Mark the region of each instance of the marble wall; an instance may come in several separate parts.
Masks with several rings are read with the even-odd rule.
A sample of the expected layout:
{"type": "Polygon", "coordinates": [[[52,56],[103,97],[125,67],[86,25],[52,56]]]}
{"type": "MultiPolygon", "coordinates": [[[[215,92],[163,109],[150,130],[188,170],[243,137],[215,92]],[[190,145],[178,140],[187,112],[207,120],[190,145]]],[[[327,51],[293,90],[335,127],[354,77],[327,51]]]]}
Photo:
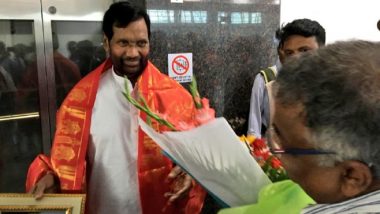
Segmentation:
{"type": "Polygon", "coordinates": [[[276,57],[274,33],[279,26],[280,8],[279,0],[200,0],[196,1],[185,0],[181,3],[170,3],[174,0],[147,0],[145,3],[152,21],[151,54],[151,61],[164,73],[168,73],[168,53],[193,53],[193,72],[197,80],[201,96],[209,98],[212,107],[216,110],[217,116],[224,116],[230,123],[238,135],[245,134],[247,129],[250,95],[254,77],[259,70],[275,63],[276,57]]]}

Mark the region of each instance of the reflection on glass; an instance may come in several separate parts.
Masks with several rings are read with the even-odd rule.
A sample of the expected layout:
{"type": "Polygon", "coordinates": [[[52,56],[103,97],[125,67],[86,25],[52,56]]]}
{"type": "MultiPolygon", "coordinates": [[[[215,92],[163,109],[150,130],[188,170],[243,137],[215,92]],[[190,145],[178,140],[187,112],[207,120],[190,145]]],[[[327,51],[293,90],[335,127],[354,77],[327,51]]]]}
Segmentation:
{"type": "Polygon", "coordinates": [[[223,24],[227,24],[228,22],[228,13],[226,12],[218,12],[218,18],[217,18],[219,23],[223,24]]]}
{"type": "Polygon", "coordinates": [[[207,23],[207,11],[180,11],[181,17],[181,23],[207,23]]]}
{"type": "Polygon", "coordinates": [[[56,87],[56,96],[57,106],[59,107],[67,94],[78,81],[103,62],[106,58],[106,54],[102,45],[103,34],[101,28],[101,22],[90,22],[68,21],[52,21],[53,39],[53,51],[55,75],[56,87]]]}
{"type": "Polygon", "coordinates": [[[256,12],[258,13],[251,13],[252,19],[252,23],[262,23],[262,17],[260,12],[256,12]]]}
{"type": "Polygon", "coordinates": [[[249,13],[247,12],[232,12],[231,15],[231,23],[234,24],[248,24],[249,22],[249,13]]]}
{"type": "Polygon", "coordinates": [[[174,10],[147,10],[148,13],[150,17],[151,23],[174,23],[174,10]]]}
{"type": "MultiPolygon", "coordinates": [[[[256,12],[252,13],[248,12],[231,12],[230,15],[230,20],[231,24],[261,24],[262,22],[262,13],[260,12],[256,12]]],[[[224,12],[219,12],[218,15],[218,19],[221,23],[221,21],[225,21],[225,18],[228,17],[228,13],[224,12]]]]}
{"type": "Polygon", "coordinates": [[[69,92],[76,82],[78,82],[81,78],[81,74],[79,66],[61,53],[58,51],[59,46],[59,42],[56,34],[53,31],[53,57],[55,73],[56,91],[56,96],[57,104],[61,103],[65,97],[68,92],[69,92]]]}
{"type": "Polygon", "coordinates": [[[0,22],[0,140],[0,192],[25,192],[24,188],[25,178],[28,166],[37,154],[41,152],[42,143],[41,136],[41,130],[39,116],[39,106],[38,83],[35,50],[33,28],[33,21],[11,21],[5,20],[0,22]]]}
{"type": "Polygon", "coordinates": [[[207,11],[198,11],[180,10],[176,11],[172,10],[159,10],[153,9],[155,10],[147,10],[148,13],[150,17],[151,23],[170,24],[177,22],[182,23],[193,24],[191,23],[199,24],[203,24],[207,23],[207,11]],[[179,13],[179,16],[175,16],[174,13],[179,13]]]}

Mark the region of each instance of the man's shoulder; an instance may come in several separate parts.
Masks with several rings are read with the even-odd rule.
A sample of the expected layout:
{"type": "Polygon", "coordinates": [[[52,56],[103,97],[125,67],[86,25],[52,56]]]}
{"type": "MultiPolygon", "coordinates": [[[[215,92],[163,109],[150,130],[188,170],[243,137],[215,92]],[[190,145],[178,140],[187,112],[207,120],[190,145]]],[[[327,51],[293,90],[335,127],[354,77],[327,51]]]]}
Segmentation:
{"type": "Polygon", "coordinates": [[[375,213],[374,211],[380,211],[380,190],[376,190],[378,191],[371,192],[361,196],[352,198],[338,203],[326,204],[317,204],[306,207],[302,212],[306,214],[311,213],[375,213]]]}
{"type": "Polygon", "coordinates": [[[157,80],[164,79],[164,80],[171,79],[167,74],[161,72],[153,63],[149,61],[147,66],[151,74],[156,76],[157,78],[157,80]]]}
{"type": "Polygon", "coordinates": [[[96,83],[92,81],[91,80],[97,77],[98,75],[100,79],[99,71],[98,73],[96,69],[90,72],[81,79],[78,82],[74,87],[75,89],[75,87],[79,87],[83,85],[84,84],[86,85],[96,83]]]}
{"type": "Polygon", "coordinates": [[[103,63],[93,70],[91,71],[86,75],[77,83],[75,87],[82,84],[86,84],[87,85],[89,81],[94,84],[98,82],[99,81],[93,81],[95,77],[95,79],[99,79],[102,73],[105,73],[111,71],[112,65],[112,61],[109,59],[103,62],[103,63]]]}
{"type": "Polygon", "coordinates": [[[182,87],[181,84],[180,84],[172,78],[168,76],[169,75],[163,73],[156,67],[150,62],[149,61],[148,67],[149,68],[145,70],[143,74],[143,79],[147,80],[149,79],[154,87],[155,89],[162,88],[166,88],[170,86],[182,87]]]}
{"type": "Polygon", "coordinates": [[[270,82],[271,81],[276,79],[277,73],[277,69],[275,65],[273,66],[271,66],[261,70],[260,71],[257,76],[261,76],[265,82],[266,83],[270,82]]]}
{"type": "Polygon", "coordinates": [[[102,73],[104,73],[110,71],[112,65],[109,61],[105,61],[105,62],[82,78],[79,82],[74,85],[74,86],[67,95],[63,102],[61,106],[63,105],[70,106],[75,105],[79,106],[83,105],[87,103],[93,103],[95,97],[94,97],[98,88],[99,81],[101,77],[102,73]]]}

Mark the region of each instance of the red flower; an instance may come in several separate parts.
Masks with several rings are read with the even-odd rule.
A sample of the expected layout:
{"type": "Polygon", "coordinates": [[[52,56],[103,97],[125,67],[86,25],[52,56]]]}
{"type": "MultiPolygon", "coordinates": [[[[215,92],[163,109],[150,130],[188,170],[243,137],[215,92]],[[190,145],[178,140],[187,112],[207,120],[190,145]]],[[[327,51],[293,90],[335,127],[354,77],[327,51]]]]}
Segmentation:
{"type": "Polygon", "coordinates": [[[208,122],[214,119],[215,119],[215,110],[211,108],[210,108],[208,99],[204,98],[200,101],[202,101],[202,107],[195,109],[194,117],[193,120],[187,122],[178,120],[179,119],[171,118],[169,115],[157,113],[158,116],[163,119],[171,123],[175,128],[175,130],[183,131],[192,129],[208,122]]]}
{"type": "Polygon", "coordinates": [[[259,138],[256,138],[253,142],[253,147],[258,149],[262,149],[267,148],[267,146],[264,140],[259,138]]]}
{"type": "Polygon", "coordinates": [[[270,155],[269,151],[265,152],[264,153],[263,151],[262,156],[265,161],[269,159],[271,157],[271,153],[270,155]]]}
{"type": "Polygon", "coordinates": [[[283,167],[282,166],[281,161],[271,153],[265,141],[265,139],[255,138],[254,136],[250,136],[246,137],[244,135],[240,137],[240,139],[244,144],[245,142],[250,149],[250,150],[251,155],[253,156],[264,171],[273,182],[280,181],[286,179],[287,179],[287,174],[283,167]]]}
{"type": "Polygon", "coordinates": [[[263,150],[259,149],[254,149],[253,151],[254,155],[260,157],[265,158],[263,157],[265,152],[263,150]]]}
{"type": "Polygon", "coordinates": [[[275,169],[280,169],[280,168],[282,165],[279,159],[274,157],[271,159],[271,167],[275,169]]]}
{"type": "Polygon", "coordinates": [[[195,119],[199,126],[200,125],[204,124],[214,119],[215,119],[215,110],[211,108],[210,108],[209,104],[209,100],[205,98],[202,98],[201,103],[202,101],[202,107],[197,109],[196,108],[195,119]]]}

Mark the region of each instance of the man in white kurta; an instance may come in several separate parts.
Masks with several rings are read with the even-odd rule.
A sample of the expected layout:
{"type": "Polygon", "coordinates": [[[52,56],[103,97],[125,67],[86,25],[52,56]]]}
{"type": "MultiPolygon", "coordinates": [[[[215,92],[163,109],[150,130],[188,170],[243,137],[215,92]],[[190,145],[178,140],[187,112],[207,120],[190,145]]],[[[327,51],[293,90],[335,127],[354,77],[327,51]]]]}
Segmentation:
{"type": "MultiPolygon", "coordinates": [[[[138,185],[137,170],[137,150],[138,114],[138,110],[125,99],[122,93],[124,90],[124,81],[130,81],[115,74],[112,68],[103,74],[100,80],[92,115],[92,119],[90,131],[90,142],[88,150],[88,164],[90,176],[88,192],[89,208],[90,213],[141,213],[138,185]],[[103,104],[108,102],[108,106],[103,104]]],[[[129,91],[132,91],[131,84],[127,84],[130,88],[129,91]]]]}

